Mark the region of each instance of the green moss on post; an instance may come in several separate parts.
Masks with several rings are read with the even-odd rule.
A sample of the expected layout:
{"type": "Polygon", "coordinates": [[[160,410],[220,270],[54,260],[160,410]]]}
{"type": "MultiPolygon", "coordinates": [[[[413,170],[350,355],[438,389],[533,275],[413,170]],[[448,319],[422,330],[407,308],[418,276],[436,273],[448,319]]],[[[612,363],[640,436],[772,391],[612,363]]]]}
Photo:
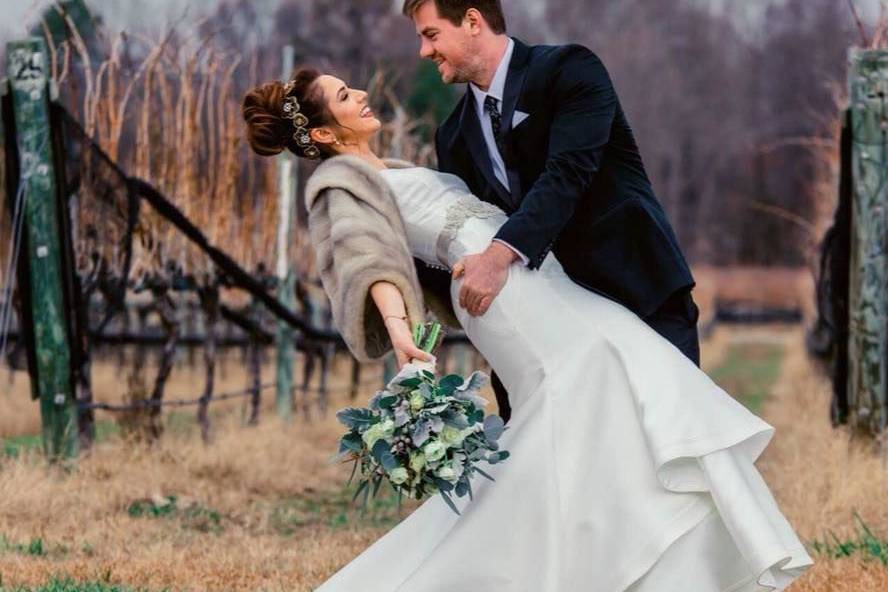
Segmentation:
{"type": "Polygon", "coordinates": [[[888,424],[888,401],[886,395],[888,384],[888,51],[851,49],[849,56],[850,63],[849,74],[851,106],[853,187],[849,309],[849,402],[852,425],[875,434],[884,433],[888,424]]]}
{"type": "Polygon", "coordinates": [[[29,266],[36,353],[37,391],[39,395],[43,425],[43,443],[46,456],[52,460],[75,456],[77,452],[76,417],[71,377],[71,360],[62,283],[59,222],[56,201],[56,186],[51,153],[46,47],[41,39],[35,38],[7,44],[7,73],[12,92],[21,176],[25,194],[25,221],[28,252],[24,253],[22,263],[29,266]]]}

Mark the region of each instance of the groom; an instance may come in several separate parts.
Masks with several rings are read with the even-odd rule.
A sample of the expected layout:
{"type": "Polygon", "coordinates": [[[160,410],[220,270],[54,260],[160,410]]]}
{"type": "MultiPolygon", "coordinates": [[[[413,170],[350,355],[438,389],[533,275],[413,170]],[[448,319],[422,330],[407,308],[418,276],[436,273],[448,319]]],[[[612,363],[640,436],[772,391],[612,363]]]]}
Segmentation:
{"type": "MultiPolygon", "coordinates": [[[[477,196],[502,208],[510,217],[484,252],[462,258],[453,268],[453,278],[463,276],[459,304],[474,316],[484,314],[504,285],[510,264],[538,269],[551,249],[574,282],[625,305],[699,366],[698,311],[690,293],[695,283],[670,225],[645,172],[639,150],[606,69],[597,56],[581,45],[528,46],[508,35],[500,0],[406,0],[402,12],[413,20],[421,42],[420,56],[435,61],[444,83],[469,83],[464,97],[435,134],[439,170],[459,175],[477,196]]],[[[503,419],[510,415],[507,394],[494,373],[492,382],[503,419]]],[[[423,281],[449,282],[450,278],[434,277],[435,270],[418,265],[423,281]]]]}

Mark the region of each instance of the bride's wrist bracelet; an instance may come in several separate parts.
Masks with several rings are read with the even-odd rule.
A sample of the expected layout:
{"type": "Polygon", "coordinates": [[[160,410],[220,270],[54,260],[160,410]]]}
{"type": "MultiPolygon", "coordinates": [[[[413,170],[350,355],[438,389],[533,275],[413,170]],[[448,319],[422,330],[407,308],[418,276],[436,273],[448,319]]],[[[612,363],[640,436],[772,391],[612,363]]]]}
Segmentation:
{"type": "Polygon", "coordinates": [[[384,317],[384,323],[388,321],[387,320],[391,318],[403,320],[407,323],[408,319],[407,315],[401,316],[392,315],[388,315],[384,317]]]}

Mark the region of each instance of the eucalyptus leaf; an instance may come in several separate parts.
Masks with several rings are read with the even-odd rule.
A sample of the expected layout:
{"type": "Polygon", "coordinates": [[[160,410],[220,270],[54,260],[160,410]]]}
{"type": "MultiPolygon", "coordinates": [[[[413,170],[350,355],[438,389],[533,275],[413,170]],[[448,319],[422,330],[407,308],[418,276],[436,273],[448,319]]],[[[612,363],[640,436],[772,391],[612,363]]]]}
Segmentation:
{"type": "Polygon", "coordinates": [[[396,427],[401,427],[407,424],[410,420],[410,416],[408,412],[399,406],[394,412],[394,419],[396,427]]]}
{"type": "Polygon", "coordinates": [[[449,507],[458,515],[460,515],[459,511],[456,507],[454,503],[448,494],[443,491],[440,491],[440,494],[449,507]]]}
{"type": "Polygon", "coordinates": [[[414,446],[419,447],[423,445],[428,439],[430,435],[432,422],[428,420],[421,420],[415,424],[411,435],[413,444],[414,446]]]}
{"type": "Polygon", "coordinates": [[[389,408],[393,405],[398,401],[399,397],[395,395],[387,395],[379,398],[379,408],[389,408]]]}
{"type": "Polygon", "coordinates": [[[386,471],[390,471],[399,466],[399,464],[395,456],[391,453],[390,448],[391,445],[383,439],[379,439],[374,445],[371,454],[386,471]]]}
{"type": "MultiPolygon", "coordinates": [[[[476,394],[470,391],[463,392],[459,391],[455,391],[454,396],[459,400],[468,402],[479,408],[487,407],[488,403],[487,399],[476,394]]],[[[483,418],[483,411],[482,416],[483,418]]]]}
{"type": "Polygon", "coordinates": [[[507,459],[510,455],[508,451],[498,451],[498,452],[491,454],[487,457],[487,461],[492,465],[507,459]]]}
{"type": "Polygon", "coordinates": [[[353,496],[352,501],[353,503],[357,498],[368,486],[369,482],[370,481],[364,480],[363,479],[360,483],[358,488],[353,496]]]}
{"type": "Polygon", "coordinates": [[[463,379],[460,375],[452,374],[441,379],[438,383],[438,392],[444,395],[452,395],[456,389],[463,384],[463,379]]]}
{"type": "Polygon", "coordinates": [[[368,403],[368,407],[375,410],[379,408],[379,402],[382,397],[391,394],[384,390],[378,390],[371,398],[368,403]]]}
{"type": "Polygon", "coordinates": [[[489,378],[484,372],[478,371],[474,371],[467,379],[463,381],[456,388],[457,392],[469,395],[474,395],[488,382],[489,378]]]}
{"type": "Polygon", "coordinates": [[[421,378],[409,378],[396,383],[400,386],[406,389],[413,389],[419,387],[422,383],[421,378]]]}
{"type": "Polygon", "coordinates": [[[379,488],[383,481],[383,477],[381,475],[376,477],[374,481],[373,485],[372,498],[376,498],[379,488]]]}
{"type": "Polygon", "coordinates": [[[459,429],[464,429],[470,426],[468,419],[465,414],[449,411],[441,417],[447,425],[459,429]]]}
{"type": "Polygon", "coordinates": [[[504,431],[504,423],[501,417],[497,415],[489,415],[484,420],[484,432],[487,439],[492,442],[497,441],[504,431]]]}
{"type": "Polygon", "coordinates": [[[436,477],[432,477],[435,484],[440,491],[448,492],[453,490],[454,486],[453,484],[443,479],[436,477]]]}
{"type": "Polygon", "coordinates": [[[455,494],[459,497],[465,496],[468,491],[468,478],[462,478],[457,482],[455,490],[455,494]]]}
{"type": "Polygon", "coordinates": [[[468,416],[469,422],[473,424],[483,422],[484,416],[485,415],[482,409],[476,409],[469,413],[468,416]]]}
{"type": "MultiPolygon", "coordinates": [[[[370,492],[370,487],[365,487],[364,492],[362,503],[362,517],[368,505],[368,501],[370,492]]],[[[365,481],[365,484],[370,482],[365,481]]]]}
{"type": "Polygon", "coordinates": [[[350,485],[356,473],[357,468],[360,461],[356,458],[353,464],[351,472],[349,478],[346,485],[350,485]]]}
{"type": "Polygon", "coordinates": [[[435,433],[439,433],[443,430],[444,426],[444,422],[439,416],[433,416],[429,418],[431,427],[431,431],[435,433]]]}
{"type": "Polygon", "coordinates": [[[360,408],[346,408],[337,412],[337,419],[344,425],[350,429],[365,429],[377,421],[372,411],[368,409],[360,408]]]}
{"type": "Polygon", "coordinates": [[[348,451],[351,451],[360,453],[363,448],[363,442],[359,433],[355,432],[349,432],[340,439],[340,453],[348,451]]]}

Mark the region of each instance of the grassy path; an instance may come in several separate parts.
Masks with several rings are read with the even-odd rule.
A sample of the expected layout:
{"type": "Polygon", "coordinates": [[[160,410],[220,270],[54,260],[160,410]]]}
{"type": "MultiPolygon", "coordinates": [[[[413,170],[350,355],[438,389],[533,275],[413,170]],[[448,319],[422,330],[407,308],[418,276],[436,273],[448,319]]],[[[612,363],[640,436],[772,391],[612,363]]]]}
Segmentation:
{"type": "MultiPolygon", "coordinates": [[[[29,451],[36,440],[12,439],[13,454],[0,456],[0,592],[108,592],[221,591],[308,592],[394,525],[416,506],[407,506],[399,515],[393,496],[380,496],[362,519],[350,505],[351,491],[343,487],[349,467],[328,462],[341,428],[332,416],[283,428],[270,418],[257,428],[243,427],[236,412],[227,424],[219,417],[217,441],[204,447],[188,416],[180,431],[170,422],[168,436],[155,449],[129,445],[109,425],[94,453],[80,460],[74,472],[49,471],[29,451]]],[[[778,429],[774,439],[757,464],[787,517],[810,548],[818,564],[790,588],[790,592],[865,592],[888,589],[888,508],[879,492],[888,491],[888,473],[868,451],[828,424],[829,384],[806,357],[801,329],[724,328],[717,349],[710,347],[707,370],[724,388],[778,429]]],[[[330,402],[333,409],[350,404],[345,398],[330,402]]]]}

